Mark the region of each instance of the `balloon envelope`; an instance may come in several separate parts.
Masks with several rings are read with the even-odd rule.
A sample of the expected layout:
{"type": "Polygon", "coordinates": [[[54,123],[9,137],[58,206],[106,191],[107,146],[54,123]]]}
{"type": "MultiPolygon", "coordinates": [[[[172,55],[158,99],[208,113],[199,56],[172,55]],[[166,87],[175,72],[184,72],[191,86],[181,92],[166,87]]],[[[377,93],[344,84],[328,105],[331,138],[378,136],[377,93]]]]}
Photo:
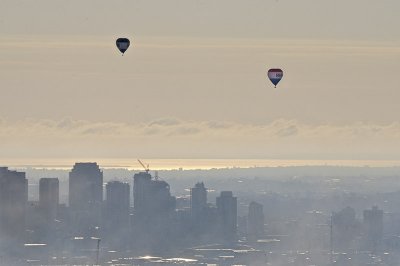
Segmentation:
{"type": "Polygon", "coordinates": [[[277,84],[279,83],[283,76],[283,71],[280,69],[270,69],[268,72],[268,77],[270,80],[274,85],[276,87],[277,84]]]}
{"type": "Polygon", "coordinates": [[[125,52],[129,47],[130,43],[129,39],[125,38],[118,38],[116,41],[116,45],[119,50],[120,50],[123,55],[125,52]]]}

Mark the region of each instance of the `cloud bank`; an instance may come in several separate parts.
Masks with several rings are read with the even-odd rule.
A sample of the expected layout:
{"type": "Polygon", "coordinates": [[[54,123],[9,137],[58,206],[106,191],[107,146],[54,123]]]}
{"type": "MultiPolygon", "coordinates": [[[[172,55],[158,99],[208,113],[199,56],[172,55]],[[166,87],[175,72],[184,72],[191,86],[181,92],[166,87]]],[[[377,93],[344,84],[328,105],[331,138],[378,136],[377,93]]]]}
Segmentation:
{"type": "Polygon", "coordinates": [[[395,122],[388,124],[355,123],[346,125],[314,124],[308,124],[300,121],[280,119],[265,124],[247,124],[224,121],[188,121],[170,117],[166,117],[143,123],[130,124],[126,123],[102,122],[95,122],[65,118],[59,121],[51,120],[37,120],[29,119],[17,121],[8,121],[0,118],[0,158],[92,158],[125,158],[129,157],[162,158],[253,158],[278,159],[355,159],[396,160],[400,158],[400,122],[395,122]]]}

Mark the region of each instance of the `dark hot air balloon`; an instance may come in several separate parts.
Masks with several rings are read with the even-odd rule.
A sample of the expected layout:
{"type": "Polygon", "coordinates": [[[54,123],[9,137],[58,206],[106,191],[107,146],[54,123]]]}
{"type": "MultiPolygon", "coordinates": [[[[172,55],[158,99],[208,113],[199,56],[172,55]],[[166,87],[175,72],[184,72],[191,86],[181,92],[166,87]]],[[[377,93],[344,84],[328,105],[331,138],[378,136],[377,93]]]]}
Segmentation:
{"type": "Polygon", "coordinates": [[[125,38],[118,38],[116,41],[116,45],[118,49],[119,49],[122,54],[123,55],[129,47],[130,43],[129,39],[125,38]]]}

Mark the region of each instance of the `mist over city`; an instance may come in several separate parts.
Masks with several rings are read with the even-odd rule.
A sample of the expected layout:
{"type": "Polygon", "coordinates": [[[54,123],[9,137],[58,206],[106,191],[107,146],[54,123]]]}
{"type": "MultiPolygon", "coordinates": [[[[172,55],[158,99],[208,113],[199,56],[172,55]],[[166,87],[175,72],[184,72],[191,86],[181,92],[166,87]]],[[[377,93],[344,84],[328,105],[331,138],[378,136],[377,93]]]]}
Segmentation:
{"type": "Polygon", "coordinates": [[[1,193],[0,212],[1,222],[1,263],[5,265],[398,265],[399,257],[400,213],[398,208],[400,201],[399,167],[321,166],[294,166],[238,168],[232,167],[197,170],[174,169],[153,171],[151,166],[140,160],[136,164],[144,170],[129,170],[125,168],[103,168],[95,162],[75,163],[70,170],[25,167],[17,170],[0,167],[1,193]]]}
{"type": "Polygon", "coordinates": [[[367,265],[400,266],[400,81],[400,2],[395,0],[318,0],[217,0],[0,0],[0,266],[105,265],[151,266],[156,265],[251,266],[363,266],[367,265]]]}

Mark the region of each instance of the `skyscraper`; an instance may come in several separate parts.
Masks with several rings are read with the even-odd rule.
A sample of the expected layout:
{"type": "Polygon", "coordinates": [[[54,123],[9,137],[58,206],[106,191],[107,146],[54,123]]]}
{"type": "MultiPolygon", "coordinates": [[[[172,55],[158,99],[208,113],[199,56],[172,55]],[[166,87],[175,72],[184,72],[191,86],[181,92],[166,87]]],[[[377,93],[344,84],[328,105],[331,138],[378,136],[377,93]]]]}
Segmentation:
{"type": "Polygon", "coordinates": [[[76,163],[69,174],[69,204],[75,228],[79,230],[82,234],[88,233],[88,230],[100,226],[101,210],[103,191],[103,174],[96,163],[76,163]]]}
{"type": "Polygon", "coordinates": [[[106,193],[105,208],[103,214],[103,224],[105,236],[105,240],[107,244],[117,249],[125,248],[129,242],[130,238],[130,188],[129,184],[117,181],[113,181],[106,184],[106,193]]]}
{"type": "Polygon", "coordinates": [[[191,195],[190,200],[190,215],[192,227],[192,233],[199,237],[205,233],[211,227],[207,224],[209,217],[208,218],[209,211],[208,213],[207,196],[207,190],[205,187],[203,182],[194,184],[196,185],[191,189],[190,194],[191,195]]]}
{"type": "Polygon", "coordinates": [[[151,198],[151,193],[150,195],[151,189],[152,180],[150,174],[146,172],[141,172],[134,175],[133,197],[134,201],[134,206],[135,214],[139,215],[146,212],[148,206],[147,206],[151,198]]]}
{"type": "Polygon", "coordinates": [[[49,223],[53,221],[57,218],[58,214],[59,196],[59,182],[58,178],[41,178],[39,182],[39,207],[47,223],[49,223]]]}
{"type": "Polygon", "coordinates": [[[235,240],[237,236],[237,198],[233,197],[233,193],[230,191],[222,191],[219,196],[216,200],[218,214],[219,224],[219,229],[222,236],[225,241],[231,242],[235,240]]]}
{"type": "Polygon", "coordinates": [[[248,239],[251,240],[256,240],[264,235],[264,220],[263,205],[260,204],[255,202],[251,202],[249,205],[248,217],[247,222],[247,231],[248,239]]]}
{"type": "Polygon", "coordinates": [[[346,207],[338,212],[333,212],[332,217],[332,243],[334,250],[345,251],[349,249],[354,248],[356,239],[359,229],[359,224],[356,218],[356,213],[354,209],[350,207],[346,207]]]}
{"type": "Polygon", "coordinates": [[[159,215],[166,215],[175,209],[176,204],[175,199],[170,193],[170,188],[168,183],[162,180],[158,180],[152,179],[151,175],[145,172],[141,172],[134,175],[134,186],[133,190],[134,202],[134,209],[136,217],[148,219],[150,216],[159,215]]]}
{"type": "Polygon", "coordinates": [[[22,239],[25,232],[25,218],[28,195],[28,183],[24,172],[11,171],[4,167],[0,167],[0,236],[15,239],[22,239]]]}
{"type": "Polygon", "coordinates": [[[195,184],[195,187],[191,188],[191,202],[190,200],[191,206],[191,212],[193,219],[196,219],[204,215],[204,213],[207,207],[207,191],[205,187],[203,182],[195,184]]]}
{"type": "Polygon", "coordinates": [[[134,203],[133,230],[136,238],[138,241],[140,248],[147,248],[155,250],[165,248],[171,240],[171,233],[173,229],[173,225],[176,203],[175,197],[171,196],[169,184],[162,180],[153,179],[149,173],[146,172],[142,172],[134,175],[134,189],[133,187],[134,203]]]}
{"type": "Polygon", "coordinates": [[[373,206],[372,209],[368,210],[364,210],[363,215],[364,235],[365,233],[366,247],[368,248],[372,251],[376,251],[377,248],[381,241],[383,237],[383,210],[379,210],[377,206],[373,206]]]}
{"type": "Polygon", "coordinates": [[[130,197],[130,188],[129,184],[117,181],[113,181],[106,184],[106,215],[105,219],[110,227],[117,228],[122,228],[126,229],[129,224],[130,197]]]}

